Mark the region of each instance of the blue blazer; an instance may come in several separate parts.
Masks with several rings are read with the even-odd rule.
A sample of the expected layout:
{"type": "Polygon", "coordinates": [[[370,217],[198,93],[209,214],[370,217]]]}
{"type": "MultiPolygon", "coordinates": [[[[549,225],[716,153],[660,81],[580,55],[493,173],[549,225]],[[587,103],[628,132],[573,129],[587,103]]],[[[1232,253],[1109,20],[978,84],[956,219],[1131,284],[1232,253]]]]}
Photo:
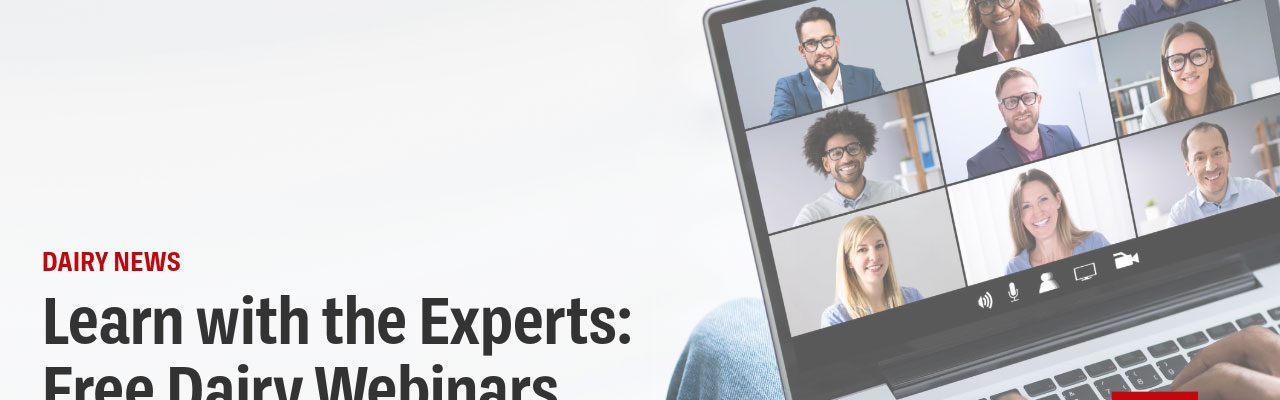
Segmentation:
{"type": "MultiPolygon", "coordinates": [[[[1001,132],[997,139],[972,157],[967,160],[968,178],[975,178],[1024,164],[1006,126],[1001,132]]],[[[1069,127],[1064,125],[1048,125],[1038,124],[1041,142],[1045,158],[1080,148],[1080,144],[1069,127]]]]}
{"type": "MultiPolygon", "coordinates": [[[[782,77],[776,83],[774,99],[769,123],[814,112],[823,109],[821,98],[809,69],[805,69],[799,73],[782,77]]],[[[876,76],[874,69],[840,64],[840,71],[842,79],[842,87],[845,103],[851,102],[874,95],[884,93],[881,83],[876,76]]]]}

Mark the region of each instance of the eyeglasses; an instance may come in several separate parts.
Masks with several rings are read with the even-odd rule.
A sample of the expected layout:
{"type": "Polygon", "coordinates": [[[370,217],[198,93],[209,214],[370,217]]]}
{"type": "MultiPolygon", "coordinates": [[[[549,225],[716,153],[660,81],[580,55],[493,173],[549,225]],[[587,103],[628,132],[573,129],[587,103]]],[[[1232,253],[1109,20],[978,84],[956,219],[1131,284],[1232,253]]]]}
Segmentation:
{"type": "Polygon", "coordinates": [[[861,154],[863,149],[861,143],[855,142],[842,147],[837,147],[826,150],[825,156],[834,161],[840,161],[845,155],[856,156],[861,154]]]}
{"type": "Polygon", "coordinates": [[[1015,0],[974,0],[974,4],[976,5],[978,10],[981,15],[989,15],[994,13],[997,2],[1002,8],[1009,9],[1015,4],[1015,0]]]}
{"type": "Polygon", "coordinates": [[[1017,108],[1020,102],[1028,107],[1036,104],[1039,96],[1037,92],[1028,92],[1018,96],[1012,96],[1000,99],[1000,103],[1006,110],[1013,110],[1017,108]]]}
{"type": "Polygon", "coordinates": [[[808,52],[813,52],[817,51],[819,43],[824,48],[830,49],[834,44],[835,36],[831,35],[822,38],[819,40],[809,40],[802,43],[803,48],[808,52]]]}
{"type": "Polygon", "coordinates": [[[1202,66],[1206,64],[1210,53],[1213,49],[1207,48],[1202,48],[1194,49],[1189,52],[1185,53],[1172,54],[1165,57],[1165,62],[1168,69],[1172,72],[1177,72],[1181,70],[1185,67],[1188,60],[1195,66],[1202,66]]]}

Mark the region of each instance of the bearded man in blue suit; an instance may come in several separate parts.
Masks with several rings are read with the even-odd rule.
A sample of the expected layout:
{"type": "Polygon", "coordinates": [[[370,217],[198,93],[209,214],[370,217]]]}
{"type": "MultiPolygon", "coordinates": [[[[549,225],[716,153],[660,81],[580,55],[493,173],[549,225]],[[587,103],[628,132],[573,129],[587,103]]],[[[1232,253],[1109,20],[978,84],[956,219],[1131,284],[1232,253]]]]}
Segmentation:
{"type": "Polygon", "coordinates": [[[802,13],[795,26],[799,43],[798,50],[809,68],[796,74],[782,77],[777,81],[770,122],[791,118],[883,93],[883,89],[873,69],[841,64],[838,58],[840,39],[836,34],[835,17],[828,11],[819,7],[812,7],[802,13]]]}

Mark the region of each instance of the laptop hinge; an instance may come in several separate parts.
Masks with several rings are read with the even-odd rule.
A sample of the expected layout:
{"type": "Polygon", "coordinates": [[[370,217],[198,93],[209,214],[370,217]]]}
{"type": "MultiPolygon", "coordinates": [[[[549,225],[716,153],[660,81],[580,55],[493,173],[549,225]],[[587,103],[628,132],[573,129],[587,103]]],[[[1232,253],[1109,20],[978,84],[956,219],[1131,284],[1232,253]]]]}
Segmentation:
{"type": "Polygon", "coordinates": [[[916,351],[878,363],[895,398],[902,398],[1073,345],[1260,287],[1242,259],[1234,258],[1198,268],[1193,273],[1167,281],[1148,285],[1112,281],[1112,285],[1125,284],[1124,288],[1099,286],[1094,293],[1122,293],[1116,296],[1080,296],[1093,298],[1083,301],[1076,297],[1054,299],[1074,303],[1060,309],[1071,309],[1054,315],[1042,315],[1035,321],[1019,321],[1019,328],[940,348],[923,346],[916,351]]]}

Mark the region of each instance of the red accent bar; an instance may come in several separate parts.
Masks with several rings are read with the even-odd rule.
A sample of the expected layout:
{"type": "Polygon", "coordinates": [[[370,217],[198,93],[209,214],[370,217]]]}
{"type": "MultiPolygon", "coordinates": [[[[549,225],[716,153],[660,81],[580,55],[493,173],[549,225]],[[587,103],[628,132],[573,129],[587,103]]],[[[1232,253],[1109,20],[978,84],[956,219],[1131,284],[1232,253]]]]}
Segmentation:
{"type": "Polygon", "coordinates": [[[1113,392],[1112,400],[1198,400],[1198,393],[1194,392],[1113,392]]]}

